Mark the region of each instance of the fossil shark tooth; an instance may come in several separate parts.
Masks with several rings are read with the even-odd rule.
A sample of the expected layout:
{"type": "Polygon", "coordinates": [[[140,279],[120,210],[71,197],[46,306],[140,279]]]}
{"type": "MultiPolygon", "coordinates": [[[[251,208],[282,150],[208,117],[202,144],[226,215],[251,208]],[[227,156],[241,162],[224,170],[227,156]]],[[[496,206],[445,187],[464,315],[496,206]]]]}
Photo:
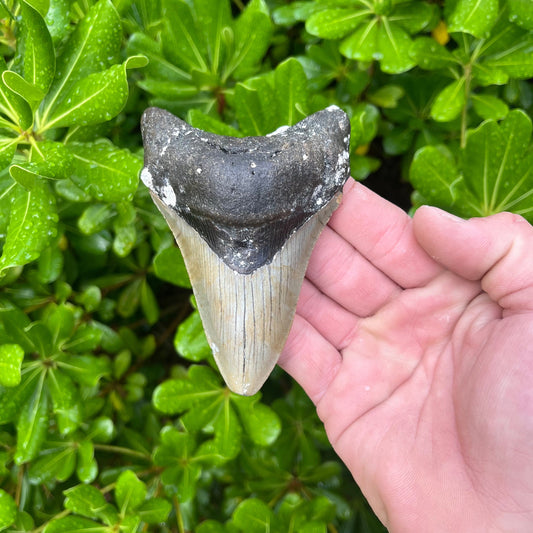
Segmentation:
{"type": "Polygon", "coordinates": [[[292,127],[282,128],[265,137],[236,138],[220,136],[196,129],[164,110],[149,107],[144,113],[141,126],[145,150],[145,165],[140,176],[173,232],[184,258],[207,337],[220,371],[230,389],[240,394],[251,395],[260,388],[274,367],[286,341],[294,317],[296,305],[311,251],[322,229],[339,203],[343,185],[349,176],[349,121],[345,113],[336,106],[331,106],[308,117],[292,127]]]}

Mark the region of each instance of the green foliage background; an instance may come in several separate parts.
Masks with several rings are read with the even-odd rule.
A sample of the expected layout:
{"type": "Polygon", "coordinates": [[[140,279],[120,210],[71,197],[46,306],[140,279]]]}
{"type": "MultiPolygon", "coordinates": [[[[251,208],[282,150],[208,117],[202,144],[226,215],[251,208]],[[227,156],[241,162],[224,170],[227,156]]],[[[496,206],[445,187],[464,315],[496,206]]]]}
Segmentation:
{"type": "Polygon", "coordinates": [[[510,209],[533,221],[532,79],[533,75],[533,4],[528,0],[316,0],[312,1],[250,0],[3,0],[0,4],[0,437],[0,532],[159,531],[213,533],[383,531],[350,476],[333,453],[309,399],[278,369],[260,394],[247,399],[228,391],[217,372],[194,305],[184,264],[169,231],[137,177],[143,163],[138,119],[148,104],[164,107],[200,128],[227,135],[263,135],[335,102],[347,112],[352,124],[351,159],[353,177],[363,180],[377,171],[393,199],[407,183],[412,187],[411,206],[431,203],[468,218],[510,209]]]}

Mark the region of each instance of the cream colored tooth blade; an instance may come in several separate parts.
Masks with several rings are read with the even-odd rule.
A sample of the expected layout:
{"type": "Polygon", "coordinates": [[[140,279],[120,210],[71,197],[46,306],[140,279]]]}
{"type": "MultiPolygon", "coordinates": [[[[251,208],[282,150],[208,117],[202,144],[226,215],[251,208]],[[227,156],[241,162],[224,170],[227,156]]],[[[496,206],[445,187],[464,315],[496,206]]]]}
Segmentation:
{"type": "Polygon", "coordinates": [[[229,268],[211,249],[198,233],[173,211],[152,194],[153,199],[163,214],[173,232],[182,253],[190,278],[205,332],[222,376],[230,389],[238,394],[251,395],[258,391],[273,369],[286,342],[293,320],[300,291],[310,254],[321,231],[340,202],[340,194],[338,194],[296,231],[289,238],[270,263],[249,274],[241,274],[229,268]]]}

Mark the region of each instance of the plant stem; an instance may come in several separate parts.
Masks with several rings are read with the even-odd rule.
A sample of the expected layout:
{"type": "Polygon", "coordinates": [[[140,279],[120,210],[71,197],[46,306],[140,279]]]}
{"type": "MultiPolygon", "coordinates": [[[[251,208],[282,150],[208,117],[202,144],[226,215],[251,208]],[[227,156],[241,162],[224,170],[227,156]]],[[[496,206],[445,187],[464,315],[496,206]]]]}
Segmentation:
{"type": "Polygon", "coordinates": [[[110,445],[102,444],[94,444],[94,448],[99,450],[122,454],[137,457],[148,460],[150,457],[148,454],[127,448],[119,446],[110,445]]]}
{"type": "Polygon", "coordinates": [[[462,111],[461,120],[461,141],[460,145],[463,150],[466,146],[467,120],[467,112],[469,96],[471,85],[472,73],[471,64],[467,64],[464,68],[464,74],[465,82],[464,86],[465,96],[465,100],[462,111]]]}
{"type": "Polygon", "coordinates": [[[186,533],[185,527],[184,526],[183,519],[181,514],[179,501],[177,497],[173,496],[173,501],[176,513],[176,519],[179,533],[186,533]]]}

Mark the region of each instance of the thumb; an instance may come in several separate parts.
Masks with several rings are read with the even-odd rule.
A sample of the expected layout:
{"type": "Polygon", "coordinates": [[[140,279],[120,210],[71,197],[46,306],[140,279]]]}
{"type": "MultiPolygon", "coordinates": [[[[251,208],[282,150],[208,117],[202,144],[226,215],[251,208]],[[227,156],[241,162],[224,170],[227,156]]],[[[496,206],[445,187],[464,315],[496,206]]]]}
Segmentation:
{"type": "Polygon", "coordinates": [[[521,216],[509,213],[500,213],[483,218],[461,219],[435,207],[423,206],[415,214],[413,221],[414,234],[418,242],[434,260],[455,273],[469,280],[480,280],[482,289],[503,308],[518,312],[533,309],[533,227],[521,216]]]}

